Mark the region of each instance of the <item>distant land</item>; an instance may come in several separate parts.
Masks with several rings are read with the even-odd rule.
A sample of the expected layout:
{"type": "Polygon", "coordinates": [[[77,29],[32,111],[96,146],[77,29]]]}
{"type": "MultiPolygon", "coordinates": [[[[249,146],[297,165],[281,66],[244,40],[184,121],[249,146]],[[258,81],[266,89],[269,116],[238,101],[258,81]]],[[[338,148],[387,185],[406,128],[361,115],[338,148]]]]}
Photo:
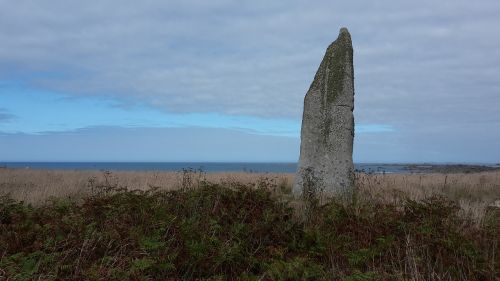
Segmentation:
{"type": "MultiPolygon", "coordinates": [[[[44,169],[65,170],[98,170],[121,171],[166,171],[199,170],[206,172],[246,172],[255,173],[259,172],[286,173],[295,173],[297,167],[297,163],[265,163],[243,162],[0,162],[0,168],[44,169]]],[[[355,163],[355,169],[357,172],[376,173],[467,173],[500,170],[500,163],[492,164],[488,163],[472,164],[441,163],[355,163]]]]}

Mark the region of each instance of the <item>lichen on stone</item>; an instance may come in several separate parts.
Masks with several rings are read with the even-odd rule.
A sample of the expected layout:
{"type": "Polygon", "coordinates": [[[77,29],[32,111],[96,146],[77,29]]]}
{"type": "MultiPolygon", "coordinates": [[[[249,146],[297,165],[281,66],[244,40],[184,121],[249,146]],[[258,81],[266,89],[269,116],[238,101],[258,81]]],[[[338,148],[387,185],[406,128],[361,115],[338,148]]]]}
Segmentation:
{"type": "Polygon", "coordinates": [[[352,47],[350,35],[346,32],[341,32],[338,39],[331,44],[327,50],[325,58],[327,59],[327,64],[326,64],[328,76],[326,78],[328,91],[326,92],[327,96],[326,100],[328,105],[335,102],[337,98],[341,93],[343,89],[344,82],[344,78],[346,75],[346,69],[345,65],[346,57],[349,57],[350,61],[352,61],[353,52],[352,47]]]}

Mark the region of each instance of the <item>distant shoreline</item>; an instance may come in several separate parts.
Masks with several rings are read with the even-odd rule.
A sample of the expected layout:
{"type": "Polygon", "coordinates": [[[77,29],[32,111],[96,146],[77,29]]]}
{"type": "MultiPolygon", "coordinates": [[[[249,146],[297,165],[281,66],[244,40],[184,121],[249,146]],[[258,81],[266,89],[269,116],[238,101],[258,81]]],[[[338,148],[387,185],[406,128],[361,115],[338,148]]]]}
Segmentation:
{"type": "MultiPolygon", "coordinates": [[[[101,171],[143,171],[174,172],[186,170],[209,172],[236,172],[259,173],[295,173],[297,165],[297,163],[247,162],[0,162],[0,169],[26,169],[49,170],[101,171]]],[[[471,173],[500,170],[500,164],[450,164],[428,163],[400,163],[396,164],[388,163],[355,163],[355,171],[361,173],[378,174],[391,173],[389,174],[428,173],[471,173]]]]}

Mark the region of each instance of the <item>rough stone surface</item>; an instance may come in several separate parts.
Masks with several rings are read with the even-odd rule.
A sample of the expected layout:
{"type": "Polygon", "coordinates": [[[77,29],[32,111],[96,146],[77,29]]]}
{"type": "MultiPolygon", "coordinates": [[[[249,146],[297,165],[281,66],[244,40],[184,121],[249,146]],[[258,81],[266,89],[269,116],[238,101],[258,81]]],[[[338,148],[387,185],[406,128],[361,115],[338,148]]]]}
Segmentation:
{"type": "Polygon", "coordinates": [[[337,39],[329,46],[304,100],[304,108],[301,133],[300,159],[294,185],[294,194],[317,198],[320,202],[333,196],[350,194],[354,184],[354,170],[352,157],[354,133],[354,85],[353,52],[351,37],[347,29],[342,28],[337,39]]]}

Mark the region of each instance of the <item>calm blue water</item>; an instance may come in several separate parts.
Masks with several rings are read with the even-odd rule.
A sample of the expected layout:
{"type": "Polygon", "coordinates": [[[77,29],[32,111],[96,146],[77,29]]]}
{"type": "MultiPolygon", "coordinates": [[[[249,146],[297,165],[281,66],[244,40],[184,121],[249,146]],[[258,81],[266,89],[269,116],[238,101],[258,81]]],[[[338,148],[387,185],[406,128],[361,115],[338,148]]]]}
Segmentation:
{"type": "MultiPolygon", "coordinates": [[[[245,163],[199,162],[100,162],[0,162],[0,167],[17,168],[42,169],[84,170],[98,170],[121,171],[179,171],[185,169],[192,169],[196,170],[200,169],[205,172],[265,172],[294,173],[297,167],[297,163],[245,163]]],[[[375,164],[359,163],[355,165],[356,170],[367,172],[380,173],[408,173],[407,165],[401,164],[375,164]]]]}

